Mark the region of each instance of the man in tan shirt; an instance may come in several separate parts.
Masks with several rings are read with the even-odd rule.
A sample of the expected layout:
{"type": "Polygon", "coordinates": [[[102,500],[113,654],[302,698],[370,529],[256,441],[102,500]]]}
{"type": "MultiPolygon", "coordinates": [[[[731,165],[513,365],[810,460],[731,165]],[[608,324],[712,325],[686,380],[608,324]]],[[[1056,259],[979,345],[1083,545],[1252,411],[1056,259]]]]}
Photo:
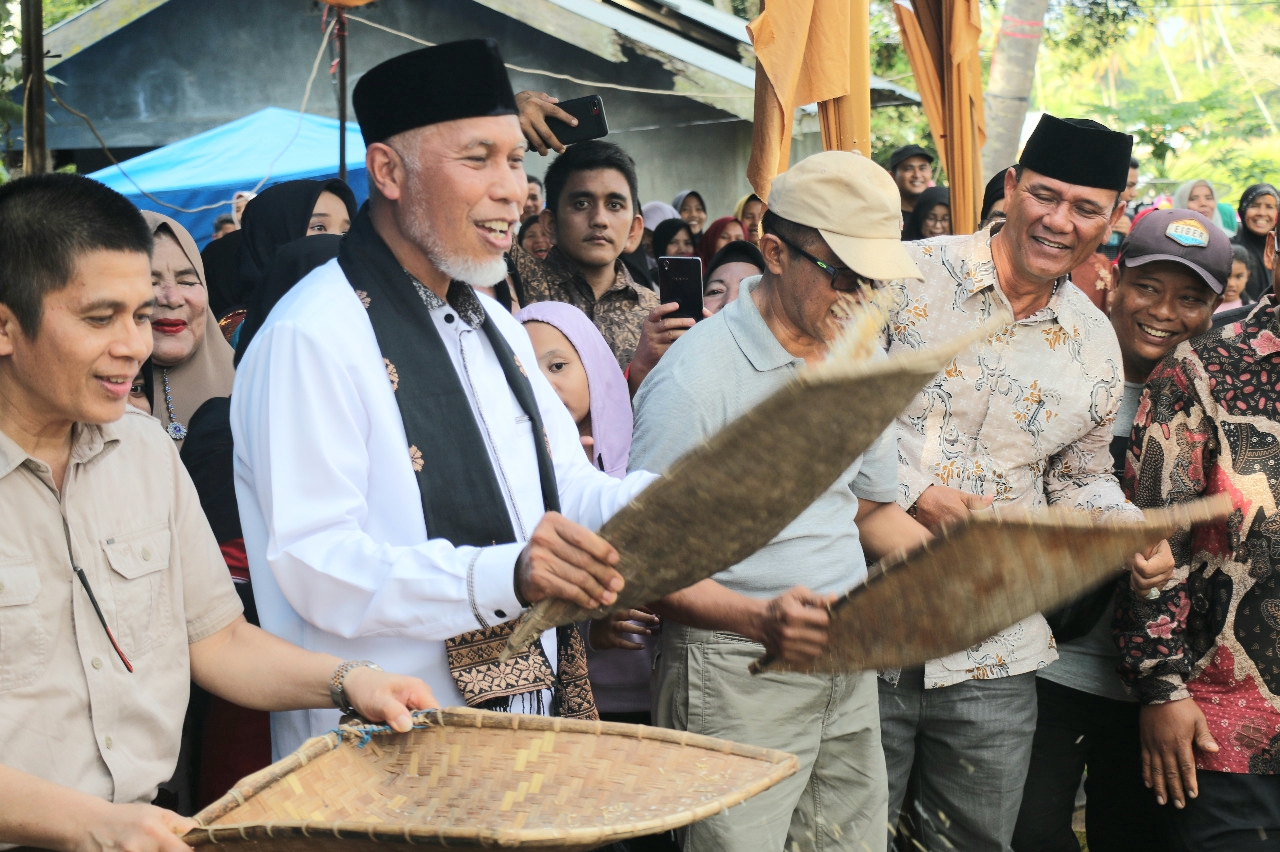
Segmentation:
{"type": "Polygon", "coordinates": [[[190,682],[241,706],[270,711],[338,705],[403,731],[410,727],[410,709],[436,705],[428,686],[416,678],[385,674],[368,664],[305,651],[248,624],[206,519],[172,442],[154,419],[125,407],[132,380],[151,351],[151,233],[137,210],[120,195],[95,182],[66,174],[26,178],[0,188],[0,557],[0,847],[16,844],[59,850],[185,850],[179,836],[196,823],[148,804],[174,771],[190,682]]]}

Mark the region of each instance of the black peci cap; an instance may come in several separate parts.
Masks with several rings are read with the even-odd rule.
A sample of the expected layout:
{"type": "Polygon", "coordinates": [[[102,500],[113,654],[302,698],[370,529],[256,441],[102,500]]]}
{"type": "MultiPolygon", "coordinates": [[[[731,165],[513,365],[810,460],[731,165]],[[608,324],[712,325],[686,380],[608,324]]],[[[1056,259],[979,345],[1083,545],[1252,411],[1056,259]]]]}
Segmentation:
{"type": "Polygon", "coordinates": [[[447,43],[410,52],[392,58],[365,72],[354,88],[352,102],[366,145],[383,141],[397,134],[420,127],[467,118],[518,114],[514,94],[497,42],[492,39],[474,39],[447,43]]]}
{"type": "Polygon", "coordinates": [[[1019,165],[1050,178],[1076,185],[1124,192],[1126,186],[1132,153],[1133,138],[1128,134],[1113,131],[1098,122],[1087,119],[1060,119],[1045,112],[1025,145],[1019,165]]]}

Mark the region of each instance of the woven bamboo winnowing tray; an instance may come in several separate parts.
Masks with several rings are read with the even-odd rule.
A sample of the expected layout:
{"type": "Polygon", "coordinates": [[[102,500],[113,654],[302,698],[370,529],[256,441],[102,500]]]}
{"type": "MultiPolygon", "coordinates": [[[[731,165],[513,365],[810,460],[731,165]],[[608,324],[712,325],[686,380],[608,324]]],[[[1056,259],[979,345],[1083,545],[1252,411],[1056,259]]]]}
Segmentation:
{"type": "Polygon", "coordinates": [[[400,735],[382,726],[348,726],[309,741],[290,756],[245,779],[196,817],[202,826],[184,837],[190,846],[229,845],[244,852],[306,850],[354,852],[388,844],[409,844],[422,850],[531,847],[541,852],[587,850],[619,840],[684,826],[741,803],[796,772],[798,759],[785,753],[667,729],[450,708],[415,713],[415,730],[400,735]]]}
{"type": "Polygon", "coordinates": [[[818,659],[800,667],[767,657],[752,664],[752,671],[777,670],[840,672],[913,666],[966,648],[1038,611],[1048,611],[1115,577],[1129,557],[1156,544],[1176,530],[1226,517],[1231,510],[1230,500],[1221,495],[1146,512],[1144,521],[1098,521],[1081,511],[1050,509],[1031,514],[1017,510],[975,512],[968,521],[947,531],[920,548],[885,559],[870,570],[866,582],[852,589],[832,606],[828,645],[818,659]]]}
{"type": "Polygon", "coordinates": [[[566,600],[547,598],[536,604],[517,623],[504,654],[524,647],[548,628],[646,604],[698,582],[739,563],[767,545],[819,497],[863,454],[928,382],[960,351],[1001,327],[999,319],[981,328],[933,347],[862,362],[833,361],[800,371],[796,378],[672,464],[666,473],[602,526],[600,533],[621,555],[616,567],[627,583],[612,606],[587,611],[566,600]]]}

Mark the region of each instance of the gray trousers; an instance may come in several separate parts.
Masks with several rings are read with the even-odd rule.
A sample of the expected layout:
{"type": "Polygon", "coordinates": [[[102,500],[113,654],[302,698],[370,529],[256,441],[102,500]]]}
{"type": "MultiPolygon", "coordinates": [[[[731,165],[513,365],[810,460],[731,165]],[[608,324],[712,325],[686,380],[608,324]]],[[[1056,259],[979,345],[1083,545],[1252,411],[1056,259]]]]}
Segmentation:
{"type": "Polygon", "coordinates": [[[684,837],[684,852],[844,852],[882,852],[885,848],[887,783],[880,734],[874,672],[848,675],[749,674],[748,665],[763,654],[763,647],[732,634],[693,629],[664,620],[652,687],[655,725],[793,753],[799,758],[799,772],[731,810],[690,825],[684,837]]]}
{"type": "Polygon", "coordinates": [[[932,852],[954,849],[966,852],[1008,852],[1017,819],[1030,758],[1037,717],[1037,703],[1034,672],[988,680],[976,680],[936,689],[923,689],[923,668],[905,669],[897,686],[879,681],[881,728],[889,781],[889,815],[895,826],[914,767],[917,797],[909,805],[918,832],[913,839],[932,852]]]}

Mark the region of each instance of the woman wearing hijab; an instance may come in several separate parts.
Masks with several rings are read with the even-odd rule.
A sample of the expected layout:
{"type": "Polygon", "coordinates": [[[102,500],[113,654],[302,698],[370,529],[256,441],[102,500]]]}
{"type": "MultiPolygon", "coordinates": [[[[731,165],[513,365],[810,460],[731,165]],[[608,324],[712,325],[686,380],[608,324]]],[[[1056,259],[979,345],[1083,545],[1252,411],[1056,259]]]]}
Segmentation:
{"type": "MultiPolygon", "coordinates": [[[[241,529],[233,475],[233,441],[229,420],[230,398],[217,396],[205,402],[191,418],[189,435],[179,455],[194,484],[203,511],[214,534],[244,608],[245,617],[251,624],[259,625],[241,529]]],[[[237,780],[271,764],[270,713],[244,708],[194,687],[185,727],[191,735],[196,808],[203,808],[234,786],[237,780]]]]}
{"type": "Polygon", "coordinates": [[[626,382],[603,337],[582,311],[566,303],[548,301],[534,303],[520,310],[514,317],[525,326],[534,344],[541,368],[574,418],[583,439],[591,439],[587,452],[595,467],[619,479],[626,475],[632,431],[632,411],[626,382]]]}
{"type": "MultiPolygon", "coordinates": [[[[206,400],[230,394],[234,378],[233,353],[220,331],[209,305],[203,266],[196,244],[188,231],[171,218],[149,211],[142,211],[155,240],[151,261],[152,281],[156,305],[152,315],[153,352],[149,364],[153,394],[151,414],[159,420],[181,451],[193,415],[206,400]]],[[[182,760],[165,791],[184,803],[189,802],[195,783],[190,763],[182,760]]],[[[200,724],[200,710],[190,708],[183,736],[185,753],[189,753],[200,724]]],[[[146,382],[137,382],[145,392],[146,382]]]]}
{"type": "Polygon", "coordinates": [[[765,270],[765,263],[759,248],[744,239],[728,243],[717,252],[704,269],[703,307],[713,315],[739,296],[740,284],[745,278],[762,274],[765,270]]]}
{"type": "Polygon", "coordinates": [[[695,256],[695,240],[690,225],[681,219],[672,219],[660,223],[654,231],[653,244],[653,255],[655,259],[666,256],[678,257],[688,257],[695,256]]]}
{"type": "Polygon", "coordinates": [[[199,406],[212,397],[229,395],[234,380],[233,351],[220,332],[217,321],[209,307],[203,267],[195,242],[187,231],[171,218],[144,210],[143,215],[152,229],[155,241],[152,263],[152,280],[157,302],[152,321],[153,346],[153,385],[157,391],[152,412],[180,448],[186,436],[189,420],[199,406]]]}
{"type": "Polygon", "coordinates": [[[1249,276],[1246,293],[1250,301],[1257,301],[1272,288],[1271,273],[1264,264],[1264,254],[1267,235],[1276,227],[1278,211],[1280,207],[1280,192],[1271,184],[1259,183],[1248,186],[1242,195],[1238,210],[1241,225],[1232,239],[1233,243],[1245,247],[1249,252],[1249,276]]]}
{"type": "Polygon", "coordinates": [[[656,256],[653,246],[653,241],[656,227],[663,222],[673,219],[679,220],[679,213],[670,205],[665,202],[653,201],[642,206],[642,213],[644,228],[640,250],[645,255],[646,266],[651,278],[657,269],[656,256]]]}
{"type": "Polygon", "coordinates": [[[722,217],[713,222],[699,239],[697,244],[696,253],[701,258],[704,271],[708,268],[712,258],[726,245],[734,241],[745,240],[745,230],[741,222],[733,217],[722,217]]]}
{"type": "Polygon", "coordinates": [[[1179,186],[1173,196],[1172,205],[1173,209],[1189,209],[1199,213],[1222,230],[1226,231],[1217,202],[1217,192],[1211,183],[1206,180],[1197,179],[1188,181],[1179,186]]]}
{"type": "Polygon", "coordinates": [[[232,201],[232,217],[238,229],[241,226],[243,213],[247,203],[255,198],[258,193],[247,191],[238,191],[234,193],[232,201]]]}
{"type": "Polygon", "coordinates": [[[230,330],[224,330],[224,337],[229,339],[235,328],[231,316],[239,305],[237,261],[239,249],[244,233],[238,229],[220,239],[211,242],[200,252],[205,271],[209,308],[222,326],[222,319],[227,317],[230,330]]]}
{"type": "MultiPolygon", "coordinates": [[[[242,310],[240,321],[253,307],[255,292],[261,284],[272,257],[281,246],[303,237],[325,234],[345,234],[357,212],[355,196],[346,183],[338,179],[322,180],[303,179],[274,184],[247,203],[242,217],[241,240],[237,256],[237,274],[233,296],[235,300],[231,313],[242,310]]],[[[227,330],[227,315],[223,314],[224,330],[227,330]]]]}
{"type": "Polygon", "coordinates": [[[700,236],[707,218],[707,214],[705,202],[700,193],[694,190],[684,190],[675,196],[671,205],[678,211],[681,218],[689,225],[694,237],[700,236]]]}
{"type": "MultiPolygon", "coordinates": [[[[230,399],[225,394],[206,400],[193,415],[180,457],[191,478],[251,624],[259,623],[240,523],[233,473],[234,445],[229,416],[230,399]]],[[[199,741],[191,743],[195,754],[197,807],[212,802],[239,779],[271,763],[270,714],[246,709],[198,691],[194,697],[187,724],[198,732],[199,741]]],[[[273,306],[310,271],[336,257],[341,237],[332,233],[296,239],[277,250],[255,292],[252,309],[239,330],[236,365],[273,306]]]]}
{"type": "MultiPolygon", "coordinates": [[[[542,370],[577,423],[585,450],[596,467],[617,479],[626,475],[632,434],[632,412],[627,383],[607,343],[588,317],[573,305],[549,301],[530,304],[515,315],[526,327],[542,370]]],[[[649,680],[657,643],[654,635],[660,620],[646,609],[634,609],[594,622],[584,631],[590,681],[602,721],[650,724],[649,680]]],[[[678,849],[669,833],[632,839],[611,848],[633,852],[667,852],[678,849]]]]}
{"type": "Polygon", "coordinates": [[[984,193],[981,210],[979,230],[987,227],[997,220],[1004,218],[1004,203],[1005,199],[1004,188],[1004,182],[1007,169],[1001,169],[987,182],[984,193]]]}
{"type": "MultiPolygon", "coordinates": [[[[618,479],[626,476],[632,433],[632,412],[627,383],[608,346],[592,322],[577,307],[557,302],[538,302],[524,308],[516,316],[528,332],[541,369],[576,422],[586,451],[595,467],[618,479]]],[[[593,626],[587,648],[591,682],[601,716],[605,720],[648,723],[649,705],[648,685],[652,648],[643,641],[651,632],[645,627],[629,626],[634,617],[646,625],[657,621],[647,613],[632,612],[593,626]],[[627,632],[615,633],[610,629],[613,623],[628,624],[627,632]],[[596,641],[607,644],[609,651],[595,648],[596,641]]]]}
{"type": "Polygon", "coordinates": [[[323,234],[312,237],[304,237],[286,244],[277,251],[253,296],[247,315],[237,334],[234,363],[237,367],[250,343],[267,318],[277,302],[314,269],[337,257],[341,236],[334,234],[323,234]]]}
{"type": "Polygon", "coordinates": [[[745,233],[745,239],[753,244],[758,244],[760,233],[760,225],[767,205],[753,192],[745,195],[735,205],[733,217],[737,219],[742,225],[745,233]]]}
{"type": "Polygon", "coordinates": [[[680,218],[679,212],[673,206],[661,201],[651,201],[642,206],[642,214],[645,229],[650,232],[654,231],[659,224],[667,220],[680,218]]]}
{"type": "Polygon", "coordinates": [[[942,186],[928,187],[921,193],[914,208],[905,225],[902,237],[903,241],[914,241],[952,234],[949,188],[942,186]]]}

